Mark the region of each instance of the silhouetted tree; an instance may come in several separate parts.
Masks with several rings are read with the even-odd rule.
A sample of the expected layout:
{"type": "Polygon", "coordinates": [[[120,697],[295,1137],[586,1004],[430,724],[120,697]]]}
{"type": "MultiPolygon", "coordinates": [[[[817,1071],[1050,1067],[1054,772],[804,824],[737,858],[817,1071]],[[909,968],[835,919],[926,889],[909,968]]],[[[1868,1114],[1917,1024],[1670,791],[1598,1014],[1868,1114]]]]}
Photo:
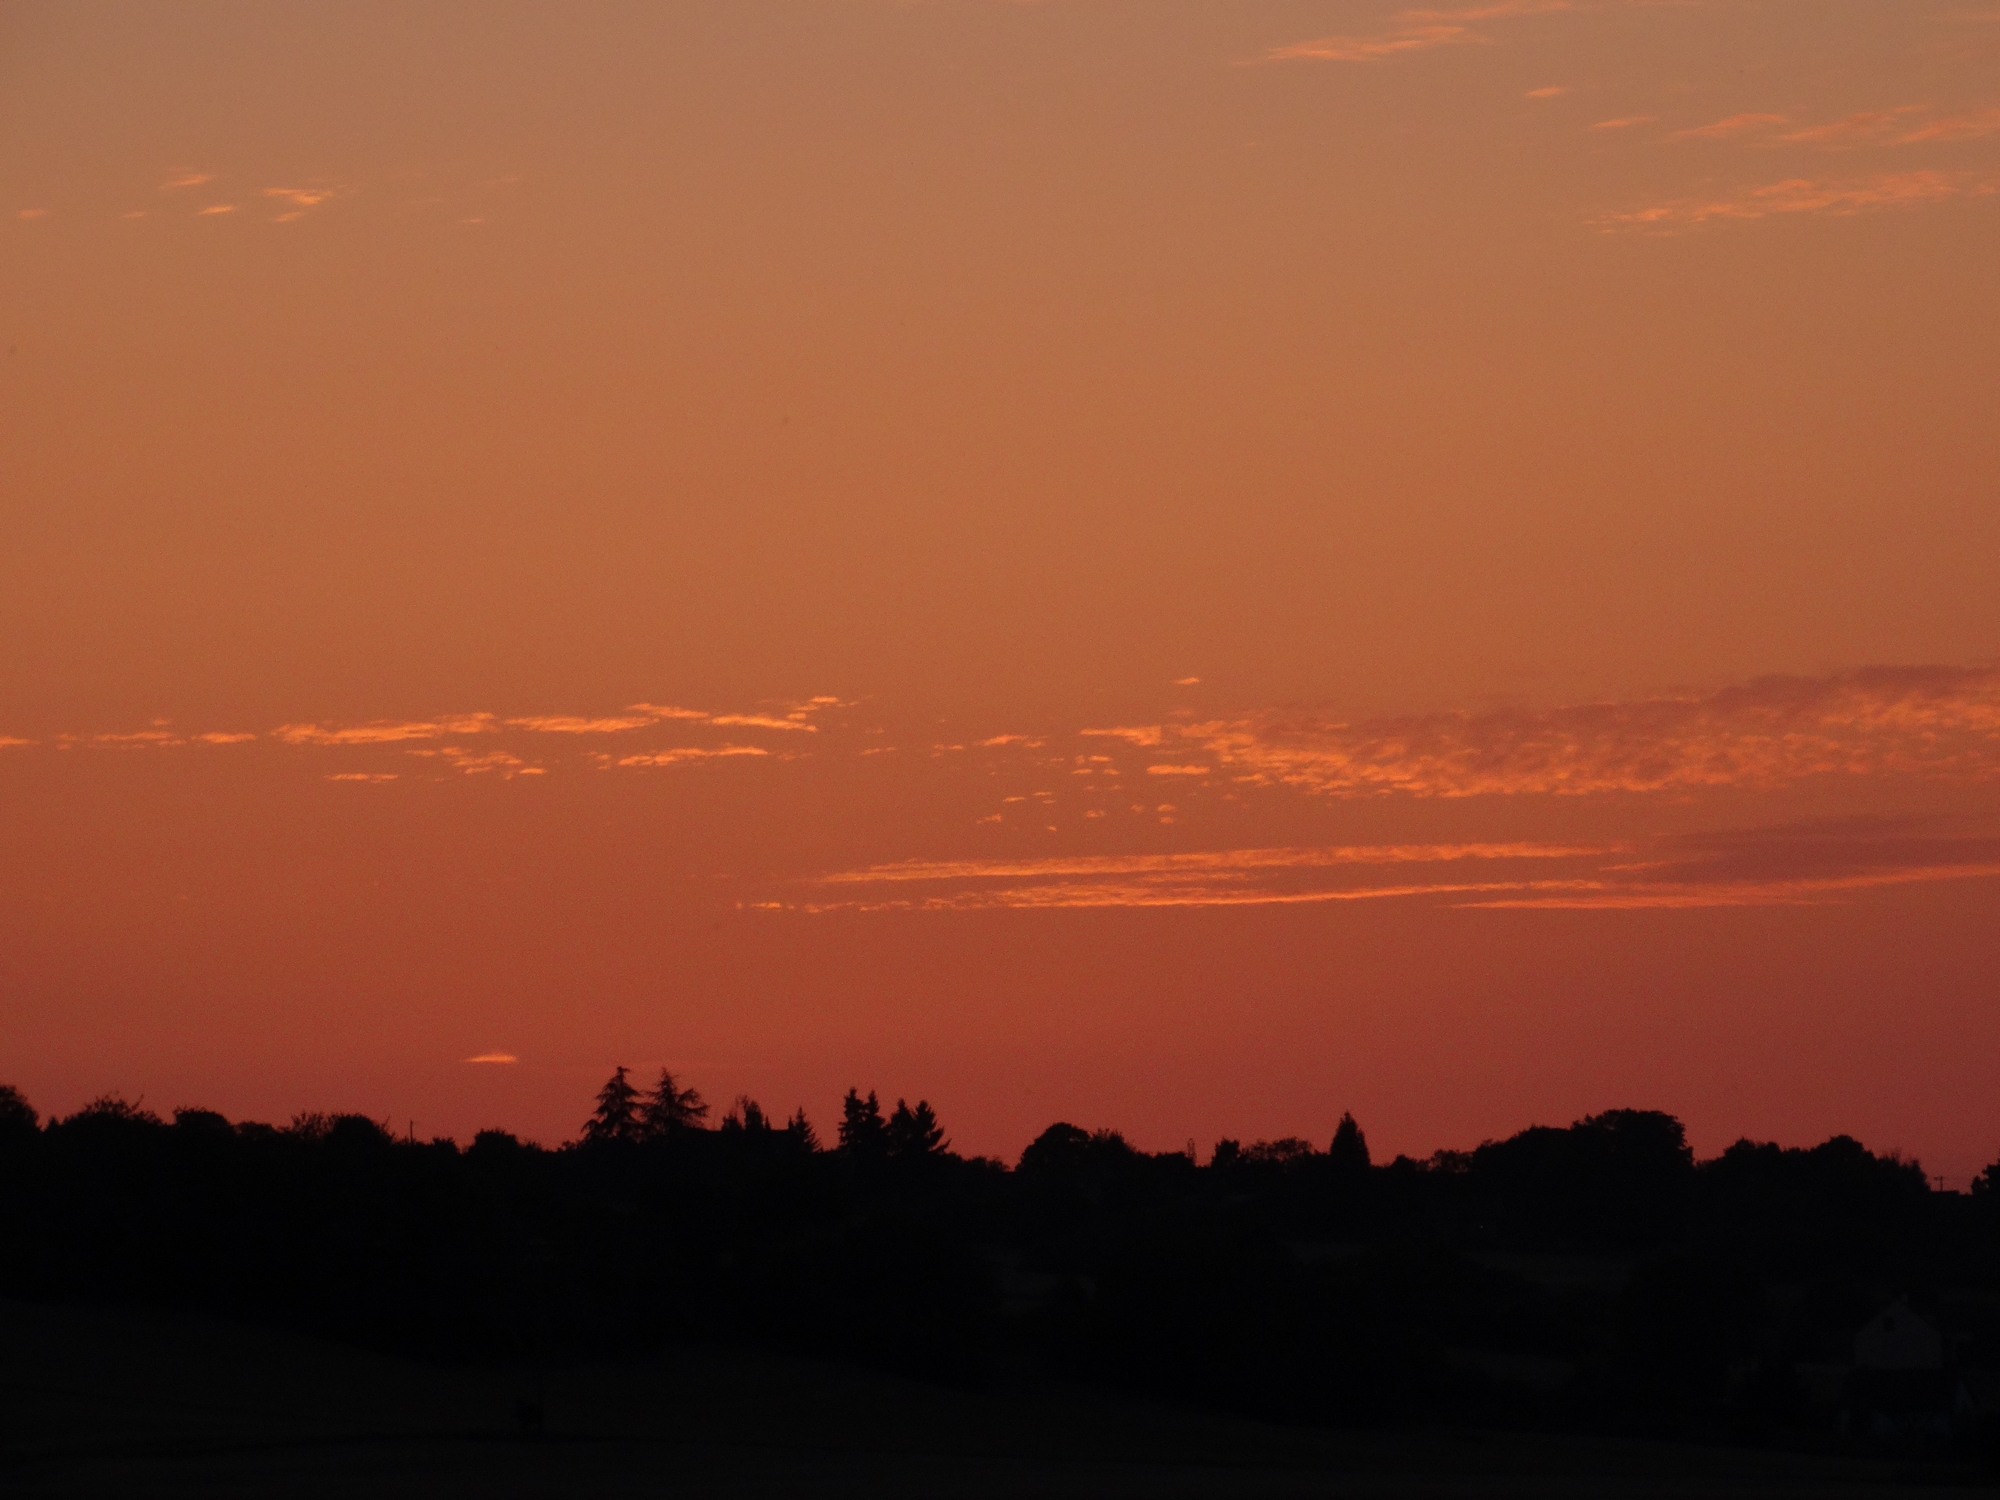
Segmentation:
{"type": "Polygon", "coordinates": [[[851,1158],[858,1160],[879,1160],[887,1154],[887,1127],[876,1092],[871,1090],[864,1100],[855,1088],[849,1088],[843,1102],[843,1113],[839,1131],[840,1149],[851,1158]]]}
{"type": "Polygon", "coordinates": [[[726,1132],[762,1135],[770,1132],[772,1127],[768,1118],[758,1103],[746,1095],[739,1095],[734,1105],[721,1122],[721,1129],[726,1132]]]}
{"type": "Polygon", "coordinates": [[[654,1089],[645,1097],[640,1110],[637,1129],[641,1138],[654,1140],[665,1139],[686,1131],[703,1129],[710,1108],[694,1087],[681,1088],[671,1072],[663,1068],[654,1089]]]}
{"type": "Polygon", "coordinates": [[[39,1127],[39,1115],[18,1089],[10,1085],[0,1085],[0,1140],[19,1139],[33,1135],[39,1127]]]}
{"type": "Polygon", "coordinates": [[[1316,1153],[1310,1142],[1298,1137],[1287,1137],[1272,1141],[1257,1141],[1244,1151],[1245,1160],[1283,1166],[1298,1163],[1310,1158],[1316,1153]]]}
{"type": "Polygon", "coordinates": [[[597,1094],[595,1110],[582,1129],[585,1142],[630,1142],[639,1139],[641,1130],[641,1094],[628,1081],[626,1067],[620,1066],[597,1094]]]}
{"type": "Polygon", "coordinates": [[[885,1143],[888,1154],[895,1159],[916,1159],[942,1155],[949,1145],[928,1101],[920,1100],[914,1111],[900,1098],[885,1128],[885,1143]]]}
{"type": "Polygon", "coordinates": [[[139,1101],[128,1101],[117,1095],[105,1093],[92,1101],[69,1120],[112,1121],[144,1125],[158,1126],[164,1123],[158,1115],[143,1108],[143,1098],[139,1101]]]}
{"type": "Polygon", "coordinates": [[[784,1133],[789,1143],[798,1149],[808,1153],[817,1152],[821,1144],[816,1131],[805,1114],[803,1107],[798,1107],[784,1128],[784,1133]]]}
{"type": "Polygon", "coordinates": [[[1332,1139],[1328,1153],[1329,1160],[1335,1168],[1346,1174],[1358,1175],[1365,1172],[1372,1163],[1366,1137],[1350,1112],[1343,1114],[1332,1139]]]}
{"type": "Polygon", "coordinates": [[[2000,1160],[1988,1165],[1971,1183],[1971,1190],[1974,1195],[1984,1197],[2000,1192],[2000,1160]]]}

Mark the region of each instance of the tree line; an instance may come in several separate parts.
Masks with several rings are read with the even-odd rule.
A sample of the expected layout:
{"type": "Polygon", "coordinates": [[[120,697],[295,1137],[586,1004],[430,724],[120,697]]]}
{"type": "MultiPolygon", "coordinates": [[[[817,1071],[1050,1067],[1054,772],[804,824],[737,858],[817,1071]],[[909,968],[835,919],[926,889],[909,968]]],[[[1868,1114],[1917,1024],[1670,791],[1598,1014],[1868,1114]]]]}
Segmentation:
{"type": "Polygon", "coordinates": [[[16,1089],[0,1087],[0,1296],[172,1307],[276,1324],[425,1357],[508,1361],[630,1357],[678,1340],[726,1340],[868,1362],[971,1386],[1054,1376],[1290,1421],[1370,1422],[1444,1418],[1754,1437],[1824,1427],[1810,1373],[1844,1358],[1857,1326],[1895,1298],[1912,1299],[1951,1331],[1953,1368],[2000,1369],[2000,1163],[1963,1195],[1936,1190],[1917,1163],[1840,1136],[1807,1148],[1746,1141],[1697,1161],[1679,1121],[1659,1111],[1616,1110],[1421,1159],[1374,1160],[1360,1124],[1345,1114],[1323,1140],[1219,1141],[1208,1157],[1141,1151],[1116,1130],[1051,1124],[1009,1164],[955,1152],[934,1106],[848,1090],[831,1144],[798,1112],[780,1121],[743,1096],[717,1119],[698,1091],[664,1070],[647,1089],[620,1067],[598,1092],[577,1139],[552,1149],[487,1130],[468,1143],[407,1138],[360,1114],[301,1115],[281,1127],[183,1108],[166,1118],[112,1096],[45,1123],[16,1089]]]}

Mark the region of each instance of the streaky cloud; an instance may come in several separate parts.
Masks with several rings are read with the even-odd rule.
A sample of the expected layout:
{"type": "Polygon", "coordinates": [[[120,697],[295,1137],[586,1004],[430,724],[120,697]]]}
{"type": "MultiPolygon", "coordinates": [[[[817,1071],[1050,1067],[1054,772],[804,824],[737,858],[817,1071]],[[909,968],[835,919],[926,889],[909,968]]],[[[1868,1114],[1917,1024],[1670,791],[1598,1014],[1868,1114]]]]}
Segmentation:
{"type": "Polygon", "coordinates": [[[1447,713],[1349,722],[1303,713],[1271,713],[1197,724],[1084,731],[1203,752],[1241,780],[1334,797],[1401,795],[1425,798],[1639,794],[1733,787],[1769,788],[1826,776],[1993,777],[2000,774],[2000,671],[1912,666],[1870,669],[1824,678],[1771,677],[1707,694],[1479,714],[1447,713]]]}

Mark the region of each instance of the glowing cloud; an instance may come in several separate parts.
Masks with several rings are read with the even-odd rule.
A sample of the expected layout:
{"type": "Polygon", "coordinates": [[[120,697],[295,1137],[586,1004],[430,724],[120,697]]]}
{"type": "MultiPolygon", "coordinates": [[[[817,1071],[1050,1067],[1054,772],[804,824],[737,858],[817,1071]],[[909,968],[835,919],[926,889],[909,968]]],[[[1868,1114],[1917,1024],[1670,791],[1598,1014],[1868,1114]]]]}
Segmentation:
{"type": "Polygon", "coordinates": [[[1921,112],[1923,106],[1903,106],[1893,109],[1858,113],[1842,120],[1787,133],[1779,138],[1786,142],[1835,146],[1873,143],[1895,133],[1908,114],[1921,112]]]}
{"type": "Polygon", "coordinates": [[[1756,220],[1774,216],[1800,214],[1850,216],[1882,209],[1918,207],[1960,197],[1991,195],[2000,188],[2000,179],[1977,180],[1961,174],[1921,171],[1842,181],[1818,181],[1796,177],[1720,199],[1683,199],[1635,211],[1605,215],[1593,222],[1606,229],[1667,228],[1698,225],[1719,220],[1756,220]]]}
{"type": "Polygon", "coordinates": [[[466,1064],[515,1065],[520,1061],[515,1054],[497,1051],[484,1053],[463,1059],[466,1064]]]}
{"type": "Polygon", "coordinates": [[[1787,116],[1761,113],[1742,113],[1722,119],[1708,125],[1671,132],[1667,139],[1731,139],[1748,133],[1765,132],[1789,123],[1787,116]]]}
{"type": "Polygon", "coordinates": [[[603,758],[604,764],[627,768],[664,767],[705,760],[736,757],[768,757],[772,752],[757,746],[727,745],[714,748],[680,747],[652,753],[631,755],[612,760],[609,756],[603,758]]]}
{"type": "Polygon", "coordinates": [[[291,724],[279,726],[272,734],[289,745],[349,745],[382,744],[492,731],[499,726],[495,716],[488,713],[475,713],[422,721],[377,721],[370,724],[330,728],[315,724],[291,724]]]}
{"type": "Polygon", "coordinates": [[[1057,857],[1026,860],[910,861],[870,866],[820,877],[821,884],[867,884],[888,882],[1075,877],[1238,874],[1250,871],[1510,859],[1569,859],[1625,852],[1626,845],[1581,844],[1577,845],[1521,842],[1442,844],[1260,848],[1180,853],[1057,857]]]}
{"type": "Polygon", "coordinates": [[[1305,60],[1349,62],[1372,62],[1410,52],[1452,45],[1483,44],[1488,40],[1459,25],[1425,25],[1374,36],[1328,36],[1272,49],[1266,56],[1271,61],[1305,60]]]}
{"type": "Polygon", "coordinates": [[[658,721],[654,715],[642,717],[611,717],[589,718],[569,716],[538,716],[508,719],[504,721],[508,727],[526,729],[536,733],[585,734],[605,734],[620,733],[649,726],[658,721]]]}
{"type": "Polygon", "coordinates": [[[1205,753],[1240,779],[1335,797],[1394,795],[1441,797],[1647,793],[1721,787],[1772,787],[1816,776],[1894,775],[2000,777],[2000,672],[1973,669],[1877,668],[1830,678],[1770,678],[1712,694],[1476,715],[1440,714],[1349,723],[1312,716],[1275,714],[1190,725],[1092,731],[1150,746],[1170,742],[1205,753]]]}

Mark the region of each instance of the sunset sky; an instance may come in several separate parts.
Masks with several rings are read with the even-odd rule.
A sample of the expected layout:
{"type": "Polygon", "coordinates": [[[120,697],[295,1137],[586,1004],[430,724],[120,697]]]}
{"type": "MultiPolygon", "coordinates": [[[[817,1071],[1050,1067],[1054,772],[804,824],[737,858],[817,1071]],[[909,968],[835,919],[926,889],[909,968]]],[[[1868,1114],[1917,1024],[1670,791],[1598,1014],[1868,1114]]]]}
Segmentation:
{"type": "Polygon", "coordinates": [[[2000,1149],[2000,7],[1988,0],[1512,0],[1415,10],[1363,0],[661,0],[657,3],[22,3],[0,15],[0,1077],[56,1113],[104,1092],[261,1118],[357,1109],[422,1134],[572,1136],[613,1064],[681,1070],[719,1106],[741,1093],[831,1130],[846,1085],[933,1100],[958,1149],[1012,1157],[1051,1120],[1121,1128],[1143,1147],[1330,1132],[1352,1109],[1382,1159],[1629,1105],[1677,1112],[1704,1155],[1745,1134],[1805,1145],[1844,1130],[1962,1183],[2000,1149]]]}

